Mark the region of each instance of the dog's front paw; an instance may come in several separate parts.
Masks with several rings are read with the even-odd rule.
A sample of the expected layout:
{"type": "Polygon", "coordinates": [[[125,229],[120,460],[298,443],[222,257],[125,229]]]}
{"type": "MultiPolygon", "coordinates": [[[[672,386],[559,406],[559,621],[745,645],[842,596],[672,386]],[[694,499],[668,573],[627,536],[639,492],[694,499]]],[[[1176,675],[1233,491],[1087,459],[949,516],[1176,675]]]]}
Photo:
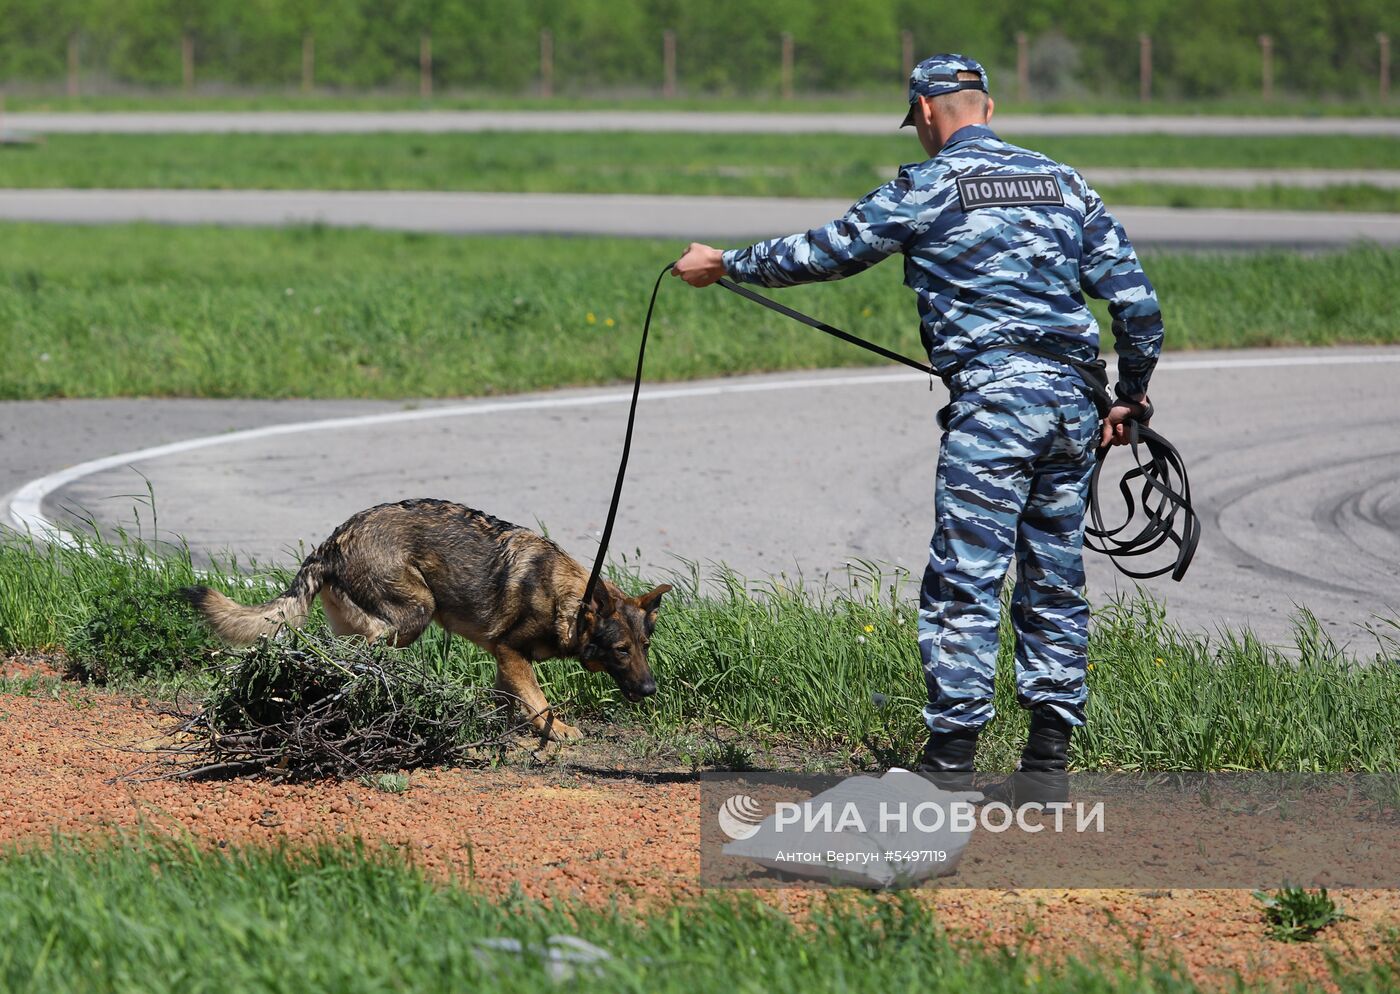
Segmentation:
{"type": "MultiPolygon", "coordinates": [[[[547,724],[549,740],[555,742],[575,741],[584,737],[584,733],[576,727],[563,722],[556,718],[547,724]]],[[[543,725],[538,730],[544,732],[547,726],[543,725]]]]}

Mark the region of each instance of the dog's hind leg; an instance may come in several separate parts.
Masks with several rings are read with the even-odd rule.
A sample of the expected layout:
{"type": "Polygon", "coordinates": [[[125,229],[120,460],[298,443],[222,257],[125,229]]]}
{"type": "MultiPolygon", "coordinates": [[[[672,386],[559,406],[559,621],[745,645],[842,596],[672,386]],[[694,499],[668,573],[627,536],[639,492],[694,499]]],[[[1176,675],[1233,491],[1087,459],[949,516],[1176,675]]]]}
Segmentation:
{"type": "Polygon", "coordinates": [[[379,614],[372,614],[364,610],[346,593],[328,586],[322,590],[322,601],[331,629],[336,636],[358,635],[370,641],[388,638],[396,649],[408,646],[418,639],[431,621],[435,608],[430,594],[425,590],[421,596],[406,604],[392,603],[381,604],[379,614]]]}
{"type": "Polygon", "coordinates": [[[397,605],[387,606],[385,611],[388,629],[392,636],[394,647],[401,648],[410,645],[420,637],[432,620],[435,607],[430,603],[418,603],[410,605],[397,605]]]}
{"type": "Polygon", "coordinates": [[[367,613],[336,588],[328,585],[321,590],[322,604],[331,630],[336,637],[359,636],[371,642],[383,637],[390,627],[386,622],[367,613]]]}
{"type": "Polygon", "coordinates": [[[578,728],[562,722],[556,715],[551,722],[552,709],[538,684],[530,661],[520,654],[502,646],[491,649],[498,666],[495,688],[510,703],[522,709],[537,732],[543,732],[548,725],[550,739],[560,741],[580,738],[583,734],[578,728]]]}
{"type": "Polygon", "coordinates": [[[410,565],[393,582],[377,585],[376,610],[392,634],[392,642],[395,647],[402,648],[412,644],[421,636],[433,619],[437,609],[435,596],[419,570],[410,565]]]}

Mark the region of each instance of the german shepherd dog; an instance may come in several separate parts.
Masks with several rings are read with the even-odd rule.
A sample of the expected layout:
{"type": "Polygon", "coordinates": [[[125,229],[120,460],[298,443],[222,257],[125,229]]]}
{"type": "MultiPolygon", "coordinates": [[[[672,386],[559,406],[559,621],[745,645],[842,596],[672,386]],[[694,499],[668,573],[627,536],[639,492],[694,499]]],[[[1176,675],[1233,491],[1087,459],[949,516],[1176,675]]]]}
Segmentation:
{"type": "Polygon", "coordinates": [[[557,740],[577,738],[582,733],[555,717],[535,678],[531,662],[554,658],[575,658],[591,672],[608,671],[629,701],[637,702],[657,692],[647,651],[662,596],[673,588],[665,583],[633,599],[600,576],[591,601],[579,616],[589,572],[552,541],[536,533],[460,504],[434,499],[415,499],[368,508],[345,521],[302,564],[287,592],[269,602],[246,607],[205,586],[181,591],[222,639],[231,645],[248,645],[284,626],[301,627],[318,593],[332,631],[338,636],[357,635],[371,641],[386,639],[399,648],[414,643],[433,620],[487,650],[497,661],[496,689],[519,705],[537,731],[557,740]]]}

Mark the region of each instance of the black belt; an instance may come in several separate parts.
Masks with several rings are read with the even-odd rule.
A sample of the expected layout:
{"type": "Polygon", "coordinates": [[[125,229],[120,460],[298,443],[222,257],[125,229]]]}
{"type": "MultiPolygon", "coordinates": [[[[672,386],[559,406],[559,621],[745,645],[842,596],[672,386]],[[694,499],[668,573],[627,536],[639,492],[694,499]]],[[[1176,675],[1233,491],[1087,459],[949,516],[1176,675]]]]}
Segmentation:
{"type": "MultiPolygon", "coordinates": [[[[1138,420],[1127,421],[1129,444],[1138,467],[1125,473],[1118,487],[1127,504],[1127,519],[1114,529],[1104,525],[1098,494],[1099,480],[1110,446],[1098,449],[1091,479],[1085,546],[1110,557],[1121,573],[1140,580],[1170,573],[1178,582],[1188,569],[1200,536],[1199,520],[1191,506],[1189,482],[1181,456],[1170,442],[1138,420]],[[1177,547],[1175,563],[1155,570],[1133,571],[1124,566],[1119,560],[1150,554],[1170,542],[1177,547]],[[1140,508],[1133,495],[1139,480],[1142,521],[1136,534],[1128,533],[1140,508]],[[1139,447],[1145,445],[1151,458],[1144,464],[1139,447]]],[[[591,600],[609,546],[629,457],[649,330],[661,282],[674,266],[671,262],[658,275],[651,294],[643,326],[624,443],[607,519],[579,611],[579,618],[591,600]]],[[[886,358],[931,375],[938,375],[946,381],[951,374],[940,374],[931,366],[892,351],[816,319],[722,277],[717,285],[796,321],[886,358]]],[[[1106,367],[1102,358],[1084,364],[1037,346],[1019,345],[999,347],[1036,355],[1075,367],[1102,418],[1113,402],[1108,393],[1106,367]]]]}

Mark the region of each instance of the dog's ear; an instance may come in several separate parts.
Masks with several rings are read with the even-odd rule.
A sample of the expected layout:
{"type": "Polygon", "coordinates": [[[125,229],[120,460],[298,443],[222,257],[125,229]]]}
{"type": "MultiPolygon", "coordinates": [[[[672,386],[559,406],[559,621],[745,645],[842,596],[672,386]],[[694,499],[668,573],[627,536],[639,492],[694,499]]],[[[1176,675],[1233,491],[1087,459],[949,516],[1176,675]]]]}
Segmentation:
{"type": "Polygon", "coordinates": [[[585,669],[591,672],[599,672],[604,669],[604,663],[598,656],[598,649],[591,643],[598,626],[599,617],[595,608],[596,600],[584,606],[577,616],[576,638],[579,646],[579,659],[585,669]]]}
{"type": "Polygon", "coordinates": [[[607,582],[600,578],[594,589],[591,606],[596,608],[598,615],[604,617],[615,613],[616,609],[615,600],[607,582]]]}
{"type": "Polygon", "coordinates": [[[601,580],[595,585],[591,598],[586,602],[581,602],[579,616],[579,629],[581,633],[593,633],[600,621],[616,612],[616,604],[615,599],[606,582],[601,580]]]}
{"type": "Polygon", "coordinates": [[[648,614],[655,614],[658,609],[662,596],[673,589],[670,584],[662,584],[637,599],[635,604],[648,614]]]}

